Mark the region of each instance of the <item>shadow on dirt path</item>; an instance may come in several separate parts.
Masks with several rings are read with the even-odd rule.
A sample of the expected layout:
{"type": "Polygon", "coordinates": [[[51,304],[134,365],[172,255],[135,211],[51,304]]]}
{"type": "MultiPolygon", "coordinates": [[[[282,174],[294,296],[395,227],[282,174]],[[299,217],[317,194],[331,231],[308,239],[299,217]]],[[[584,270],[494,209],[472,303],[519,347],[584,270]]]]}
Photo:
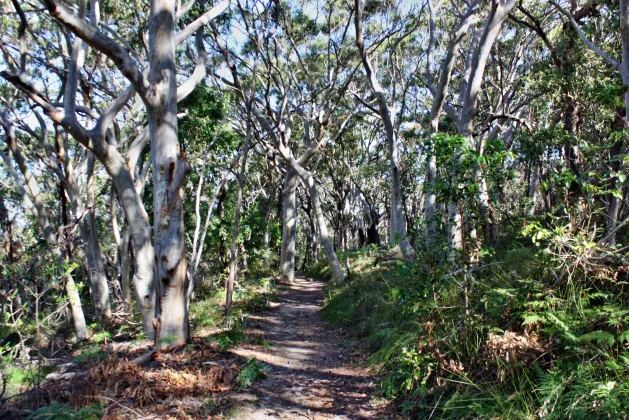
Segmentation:
{"type": "Polygon", "coordinates": [[[373,397],[376,379],[366,370],[356,367],[354,362],[358,354],[355,349],[355,344],[343,338],[322,320],[320,311],[324,296],[325,283],[300,277],[292,284],[283,284],[278,293],[278,304],[271,310],[249,316],[247,334],[262,337],[261,345],[243,345],[233,350],[235,354],[244,357],[253,357],[269,365],[271,369],[267,378],[255,383],[250,389],[235,396],[237,408],[232,418],[253,420],[260,419],[390,419],[395,417],[386,403],[377,402],[373,397]]]}

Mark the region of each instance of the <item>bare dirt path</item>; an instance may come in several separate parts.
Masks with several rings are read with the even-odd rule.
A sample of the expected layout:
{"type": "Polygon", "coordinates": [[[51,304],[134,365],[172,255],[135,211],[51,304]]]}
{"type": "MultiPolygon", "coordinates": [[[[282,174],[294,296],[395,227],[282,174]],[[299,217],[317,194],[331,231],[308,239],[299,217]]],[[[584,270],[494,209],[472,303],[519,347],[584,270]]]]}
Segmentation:
{"type": "Polygon", "coordinates": [[[338,331],[331,328],[322,320],[320,312],[324,297],[324,283],[299,276],[293,284],[283,284],[278,293],[278,304],[271,310],[249,316],[246,333],[260,336],[259,345],[244,344],[232,351],[242,357],[253,357],[267,364],[271,369],[267,378],[257,382],[247,391],[236,395],[238,409],[233,412],[232,418],[252,420],[261,419],[390,419],[395,417],[386,403],[378,402],[374,395],[376,380],[368,371],[356,366],[359,355],[356,351],[356,344],[341,337],[338,331]]]}

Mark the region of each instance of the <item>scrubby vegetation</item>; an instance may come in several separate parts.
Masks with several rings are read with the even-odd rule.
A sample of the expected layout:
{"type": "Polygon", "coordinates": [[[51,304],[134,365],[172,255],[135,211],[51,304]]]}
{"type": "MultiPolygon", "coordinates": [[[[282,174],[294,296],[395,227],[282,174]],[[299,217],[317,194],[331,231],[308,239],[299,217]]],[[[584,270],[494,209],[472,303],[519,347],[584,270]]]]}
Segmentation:
{"type": "Polygon", "coordinates": [[[5,356],[0,366],[5,388],[4,398],[0,416],[35,419],[53,418],[60,419],[136,418],[145,414],[205,416],[230,412],[233,404],[222,397],[227,391],[243,389],[265,376],[268,367],[254,359],[242,359],[231,354],[229,350],[243,342],[257,343],[259,337],[247,336],[244,331],[249,312],[267,309],[274,298],[275,288],[274,281],[268,277],[252,284],[244,282],[236,289],[230,327],[225,329],[225,312],[220,310],[220,303],[224,302],[224,291],[215,291],[205,296],[202,292],[190,306],[192,325],[195,331],[190,344],[174,353],[164,354],[149,352],[149,345],[140,334],[135,341],[129,341],[126,334],[120,335],[116,327],[107,330],[97,327],[89,342],[70,345],[52,355],[44,349],[31,354],[33,361],[28,363],[5,356]]]}
{"type": "MultiPolygon", "coordinates": [[[[417,262],[386,258],[391,252],[374,247],[347,253],[353,274],[350,282],[330,282],[324,316],[331,322],[348,328],[358,336],[371,356],[369,362],[384,375],[380,387],[383,397],[398,399],[404,410],[415,418],[542,418],[553,419],[576,418],[622,418],[629,409],[629,310],[627,306],[629,277],[626,259],[612,247],[592,241],[594,232],[556,224],[557,220],[548,223],[530,222],[512,239],[485,250],[478,264],[457,269],[447,263],[438,248],[418,247],[417,262]]],[[[329,271],[323,263],[310,268],[312,276],[329,276],[329,271]]]]}

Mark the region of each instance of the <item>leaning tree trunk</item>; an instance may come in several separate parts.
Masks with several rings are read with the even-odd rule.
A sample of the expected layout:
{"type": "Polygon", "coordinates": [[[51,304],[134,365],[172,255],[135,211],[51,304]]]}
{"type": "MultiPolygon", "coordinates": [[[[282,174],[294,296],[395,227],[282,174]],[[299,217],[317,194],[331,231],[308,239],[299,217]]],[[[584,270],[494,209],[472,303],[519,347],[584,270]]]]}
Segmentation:
{"type": "Polygon", "coordinates": [[[320,238],[320,242],[323,247],[334,278],[343,281],[345,278],[345,274],[337,257],[333,246],[330,240],[324,215],[323,214],[315,181],[312,174],[299,165],[295,159],[291,158],[290,164],[302,180],[308,187],[319,232],[320,238]]]}
{"type": "Polygon", "coordinates": [[[123,157],[112,153],[103,163],[112,180],[124,214],[126,224],[125,229],[129,232],[133,254],[134,273],[132,282],[147,339],[153,339],[155,335],[155,327],[153,323],[156,313],[156,302],[155,261],[155,254],[151,238],[151,227],[141,197],[136,188],[136,184],[123,157]]]}
{"type": "Polygon", "coordinates": [[[27,164],[17,145],[15,134],[13,128],[3,115],[0,115],[0,121],[6,132],[6,136],[5,141],[25,180],[25,183],[31,195],[33,203],[32,209],[36,220],[41,229],[45,240],[55,258],[57,266],[57,270],[61,276],[66,294],[69,302],[73,322],[74,330],[77,341],[82,341],[88,339],[88,331],[78,289],[71,275],[67,269],[67,258],[62,252],[58,244],[57,239],[53,233],[53,229],[49,222],[49,217],[43,200],[41,196],[38,183],[27,164]]]}

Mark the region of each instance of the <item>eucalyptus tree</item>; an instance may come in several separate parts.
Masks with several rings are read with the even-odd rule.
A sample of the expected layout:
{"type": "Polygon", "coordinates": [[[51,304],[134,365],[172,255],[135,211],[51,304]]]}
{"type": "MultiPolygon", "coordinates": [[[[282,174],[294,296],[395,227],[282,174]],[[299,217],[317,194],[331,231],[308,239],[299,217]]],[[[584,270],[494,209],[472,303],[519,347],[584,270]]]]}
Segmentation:
{"type": "MultiPolygon", "coordinates": [[[[77,342],[87,339],[89,333],[77,285],[68,269],[68,255],[64,253],[59,245],[57,236],[51,222],[51,210],[46,206],[42,197],[40,186],[18,145],[14,127],[5,114],[0,117],[0,124],[4,128],[5,134],[4,140],[8,147],[8,154],[2,156],[10,169],[29,212],[33,215],[52,254],[56,260],[57,268],[63,281],[63,286],[68,299],[72,316],[74,331],[77,342]],[[12,159],[16,160],[22,178],[12,166],[12,159]]],[[[47,130],[42,130],[42,136],[47,136],[47,130]]]]}
{"type": "MultiPolygon", "coordinates": [[[[232,51],[220,40],[218,31],[214,31],[214,38],[231,74],[231,80],[218,76],[226,83],[238,92],[244,102],[253,101],[252,111],[255,121],[271,140],[261,144],[270,153],[280,155],[285,164],[285,177],[283,189],[283,237],[280,258],[280,271],[289,281],[293,281],[295,273],[295,244],[297,207],[296,202],[296,190],[299,177],[307,186],[312,200],[321,242],[336,277],[343,278],[343,273],[328,235],[324,215],[316,209],[320,204],[314,175],[305,168],[319,150],[323,150],[330,139],[326,129],[338,109],[357,66],[349,66],[346,42],[350,20],[335,14],[335,1],[326,5],[325,31],[320,31],[314,21],[299,10],[274,6],[266,7],[260,12],[258,3],[241,10],[241,24],[252,34],[250,42],[243,47],[243,54],[232,51]],[[247,59],[243,55],[252,51],[260,56],[259,74],[263,82],[252,97],[240,81],[251,77],[245,71],[246,65],[236,66],[235,61],[245,63],[247,59]],[[293,146],[293,135],[298,129],[303,136],[307,146],[301,155],[296,156],[297,147],[293,146]]],[[[344,122],[338,130],[343,130],[344,122]]]]}
{"type": "MultiPolygon", "coordinates": [[[[585,18],[596,15],[601,16],[600,8],[604,5],[597,2],[589,2],[583,5],[576,1],[571,2],[568,9],[561,6],[558,2],[550,1],[568,20],[572,29],[587,46],[615,70],[619,73],[625,90],[623,96],[625,120],[624,129],[629,128],[629,1],[620,0],[618,13],[620,18],[619,36],[621,56],[619,62],[613,55],[605,52],[604,48],[591,40],[581,27],[580,21],[585,18]]],[[[620,204],[623,194],[623,188],[620,179],[624,178],[622,161],[621,157],[626,149],[626,140],[622,137],[614,144],[611,158],[613,172],[611,178],[610,190],[617,189],[609,196],[609,204],[607,208],[606,239],[610,244],[614,244],[618,225],[618,219],[620,204]]],[[[540,27],[538,25],[532,28],[536,29],[540,27]]],[[[620,224],[627,223],[627,219],[620,224]]],[[[534,18],[530,18],[535,22],[534,18]]]]}
{"type": "Polygon", "coordinates": [[[478,15],[480,4],[479,0],[471,2],[467,10],[460,18],[455,30],[451,31],[451,35],[437,78],[434,67],[435,53],[437,38],[437,27],[436,23],[439,5],[430,0],[428,2],[430,20],[429,21],[429,42],[427,50],[426,69],[426,81],[433,98],[430,113],[430,120],[427,135],[427,164],[425,210],[426,236],[434,236],[436,232],[436,217],[437,195],[435,189],[437,173],[437,158],[435,154],[432,137],[439,131],[439,122],[444,105],[451,106],[445,103],[455,63],[461,43],[471,26],[479,19],[478,15]]]}
{"type": "MultiPolygon", "coordinates": [[[[517,1],[506,1],[492,1],[481,25],[473,33],[466,49],[463,69],[461,73],[457,105],[453,106],[444,102],[450,81],[455,57],[464,36],[476,23],[480,9],[480,2],[471,2],[461,17],[444,56],[438,85],[434,83],[435,78],[433,69],[436,28],[434,15],[436,11],[434,4],[430,3],[430,38],[427,57],[427,77],[429,88],[434,97],[430,115],[429,141],[438,128],[439,116],[442,109],[447,112],[449,117],[455,122],[458,133],[465,141],[464,145],[482,155],[483,139],[474,138],[475,118],[479,111],[478,104],[490,52],[501,30],[503,23],[517,1]]],[[[452,192],[448,201],[447,235],[450,259],[454,260],[457,252],[463,250],[463,225],[458,200],[452,192]]],[[[426,198],[427,220],[427,230],[429,234],[434,232],[434,218],[436,201],[433,186],[436,170],[434,153],[429,153],[428,164],[428,193],[426,198]]],[[[486,183],[476,170],[476,179],[481,217],[486,230],[489,223],[489,206],[486,183]]],[[[455,149],[454,164],[450,171],[450,186],[453,191],[457,191],[461,182],[460,175],[463,162],[463,152],[461,148],[455,149]]]]}
{"type": "MultiPolygon", "coordinates": [[[[388,100],[377,73],[372,64],[369,49],[365,44],[364,21],[365,4],[364,0],[355,0],[354,22],[356,37],[356,44],[371,92],[375,97],[377,105],[377,112],[383,123],[389,154],[391,177],[391,191],[389,217],[389,242],[394,243],[399,240],[401,250],[407,258],[413,258],[414,252],[407,236],[406,219],[404,215],[398,146],[399,124],[396,128],[395,119],[397,115],[393,115],[389,101],[396,101],[394,84],[392,98],[388,100]]],[[[398,39],[403,39],[409,36],[417,28],[417,24],[412,22],[404,22],[403,30],[392,28],[385,36],[386,40],[391,37],[391,33],[402,32],[398,39]]],[[[398,121],[403,117],[399,114],[398,121]]],[[[396,22],[395,18],[391,21],[396,22]]]]}
{"type": "MultiPolygon", "coordinates": [[[[100,25],[98,3],[94,1],[89,22],[84,1],[77,14],[54,0],[44,0],[43,5],[52,17],[75,35],[63,107],[59,108],[27,80],[25,72],[3,71],[0,75],[19,89],[32,101],[43,110],[52,121],[62,127],[97,157],[112,178],[129,226],[135,250],[135,266],[134,284],[147,335],[154,336],[159,347],[166,348],[184,344],[189,338],[185,281],[187,266],[185,262],[182,193],[182,185],[190,168],[179,146],[177,130],[177,101],[189,94],[205,75],[206,53],[198,41],[195,72],[177,88],[175,46],[184,42],[227,8],[228,3],[224,2],[206,12],[176,33],[177,21],[190,7],[179,9],[175,0],[157,0],[151,2],[147,16],[148,24],[148,51],[139,51],[132,48],[107,25],[100,25]],[[141,198],[135,187],[134,178],[126,160],[113,144],[107,141],[107,134],[117,114],[137,92],[147,110],[153,172],[153,195],[154,227],[152,232],[141,198]],[[92,128],[82,125],[77,117],[76,88],[88,46],[101,53],[111,61],[129,84],[99,115],[92,128]],[[146,59],[141,59],[140,52],[146,52],[146,59]],[[154,246],[150,241],[154,233],[154,246]]],[[[21,62],[26,62],[25,52],[21,52],[21,62]]]]}

